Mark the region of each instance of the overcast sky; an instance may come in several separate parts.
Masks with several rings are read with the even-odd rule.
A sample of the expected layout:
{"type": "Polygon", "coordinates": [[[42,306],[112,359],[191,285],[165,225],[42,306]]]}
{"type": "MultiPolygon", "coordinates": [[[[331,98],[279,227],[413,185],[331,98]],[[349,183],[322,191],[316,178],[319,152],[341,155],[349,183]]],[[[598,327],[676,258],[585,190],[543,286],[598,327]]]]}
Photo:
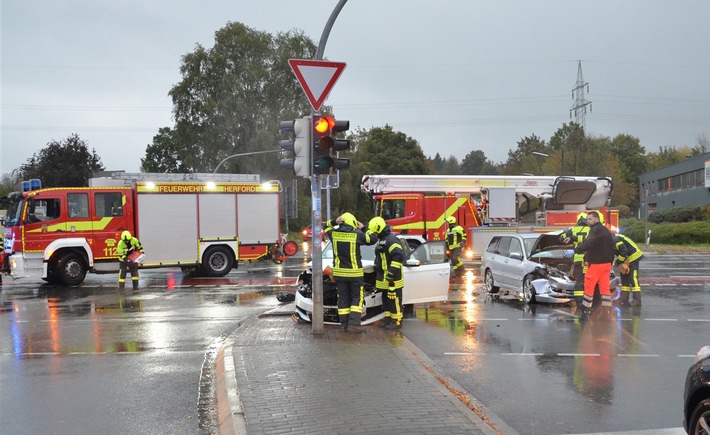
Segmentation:
{"type": "MultiPolygon", "coordinates": [[[[710,0],[599,0],[595,1],[469,0],[349,0],[336,20],[325,51],[326,59],[348,63],[327,101],[338,118],[351,120],[351,128],[389,125],[419,141],[426,155],[456,156],[461,160],[470,150],[481,149],[493,162],[503,162],[520,139],[534,134],[547,141],[569,118],[580,59],[593,111],[586,116],[587,133],[613,137],[622,132],[638,137],[647,151],[657,151],[660,146],[695,146],[698,136],[710,137],[710,0]]],[[[169,89],[180,80],[179,70],[181,56],[194,50],[196,44],[212,47],[215,32],[231,21],[272,33],[299,28],[317,43],[337,0],[125,0],[112,2],[91,0],[2,0],[2,96],[1,173],[10,173],[52,140],[62,140],[75,132],[95,150],[108,170],[138,171],[147,146],[160,127],[173,126],[169,89]]]]}

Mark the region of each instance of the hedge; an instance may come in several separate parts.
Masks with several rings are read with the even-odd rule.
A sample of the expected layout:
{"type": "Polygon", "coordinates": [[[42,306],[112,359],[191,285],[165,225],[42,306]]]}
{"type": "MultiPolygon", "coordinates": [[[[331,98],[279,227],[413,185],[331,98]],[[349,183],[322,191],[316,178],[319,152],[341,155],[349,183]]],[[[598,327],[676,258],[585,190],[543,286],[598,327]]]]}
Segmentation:
{"type": "Polygon", "coordinates": [[[648,218],[649,222],[656,223],[678,223],[698,221],[710,221],[710,205],[705,205],[703,206],[686,206],[660,210],[652,212],[648,218]]]}
{"type": "Polygon", "coordinates": [[[710,243],[710,221],[701,221],[674,223],[657,224],[637,219],[621,219],[620,224],[620,231],[629,237],[637,243],[645,243],[646,235],[646,229],[651,230],[651,243],[658,244],[685,245],[686,244],[706,244],[710,243]]]}

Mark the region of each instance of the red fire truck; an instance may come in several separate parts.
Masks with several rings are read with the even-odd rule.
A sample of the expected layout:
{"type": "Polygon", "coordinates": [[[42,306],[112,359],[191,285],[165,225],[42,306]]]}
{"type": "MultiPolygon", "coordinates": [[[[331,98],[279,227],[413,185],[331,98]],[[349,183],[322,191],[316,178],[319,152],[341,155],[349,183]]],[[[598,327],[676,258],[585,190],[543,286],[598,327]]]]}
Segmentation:
{"type": "Polygon", "coordinates": [[[280,232],[280,188],[277,182],[260,183],[258,175],[215,174],[132,174],[119,172],[108,178],[90,179],[90,187],[74,188],[46,188],[13,193],[8,197],[9,203],[4,232],[7,273],[15,277],[35,277],[65,285],[79,285],[88,272],[106,273],[118,271],[117,247],[122,231],[127,230],[140,240],[146,253],[142,268],[174,267],[209,276],[224,276],[242,260],[254,260],[268,255],[280,260],[296,252],[298,246],[293,242],[285,242],[280,232]]]}
{"type": "Polygon", "coordinates": [[[605,223],[614,230],[618,225],[618,212],[607,209],[613,188],[611,178],[601,177],[507,176],[490,175],[470,176],[408,175],[366,175],[362,178],[361,189],[372,195],[375,202],[375,214],[381,216],[399,233],[410,240],[410,244],[415,245],[424,240],[440,240],[446,237],[447,228],[445,217],[454,216],[467,233],[467,245],[464,251],[468,258],[479,258],[492,236],[504,232],[544,232],[563,229],[574,225],[579,212],[587,210],[599,210],[605,214],[605,223]]]}

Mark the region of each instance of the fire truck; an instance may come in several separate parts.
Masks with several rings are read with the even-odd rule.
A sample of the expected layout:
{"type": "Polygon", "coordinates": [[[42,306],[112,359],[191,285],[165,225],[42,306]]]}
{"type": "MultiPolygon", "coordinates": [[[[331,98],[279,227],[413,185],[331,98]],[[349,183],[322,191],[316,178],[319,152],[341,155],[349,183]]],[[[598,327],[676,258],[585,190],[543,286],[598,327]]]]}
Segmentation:
{"type": "Polygon", "coordinates": [[[8,207],[4,230],[5,272],[16,278],[41,278],[52,283],[75,285],[82,283],[87,273],[108,273],[118,271],[117,247],[122,231],[127,230],[141,241],[145,252],[142,268],[179,267],[196,275],[224,276],[242,260],[253,260],[271,256],[278,260],[294,254],[298,248],[295,242],[285,242],[280,231],[280,185],[276,182],[261,183],[258,175],[220,174],[161,174],[116,172],[111,177],[90,179],[89,187],[44,188],[35,183],[27,191],[11,193],[6,200],[8,207]]]}
{"type": "Polygon", "coordinates": [[[467,244],[464,251],[467,258],[479,258],[493,235],[509,232],[545,232],[564,229],[574,225],[580,211],[597,210],[604,214],[606,225],[613,229],[618,228],[618,211],[608,209],[613,187],[611,179],[606,177],[505,176],[495,175],[454,176],[440,175],[364,175],[361,182],[361,190],[371,195],[375,202],[375,214],[383,217],[395,231],[406,237],[412,246],[427,241],[445,239],[447,230],[446,217],[454,216],[467,233],[467,244]]]}

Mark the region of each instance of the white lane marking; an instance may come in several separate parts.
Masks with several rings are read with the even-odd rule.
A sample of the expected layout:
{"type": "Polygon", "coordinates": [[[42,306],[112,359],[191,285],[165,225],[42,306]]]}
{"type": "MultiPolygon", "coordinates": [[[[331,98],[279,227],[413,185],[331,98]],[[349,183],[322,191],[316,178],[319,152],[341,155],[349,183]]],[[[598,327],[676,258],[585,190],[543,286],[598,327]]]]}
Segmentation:
{"type": "Polygon", "coordinates": [[[600,357],[601,355],[597,353],[559,353],[556,355],[561,356],[581,357],[600,357]]]}
{"type": "Polygon", "coordinates": [[[660,318],[647,318],[644,320],[649,321],[663,321],[674,322],[678,321],[678,319],[660,318]]]}
{"type": "Polygon", "coordinates": [[[620,353],[615,356],[622,357],[660,357],[660,355],[656,354],[622,354],[620,353]]]}
{"type": "Polygon", "coordinates": [[[692,322],[710,322],[710,319],[687,319],[687,321],[692,322]]]}
{"type": "Polygon", "coordinates": [[[542,356],[545,354],[543,353],[501,353],[501,355],[506,356],[542,356]]]}

